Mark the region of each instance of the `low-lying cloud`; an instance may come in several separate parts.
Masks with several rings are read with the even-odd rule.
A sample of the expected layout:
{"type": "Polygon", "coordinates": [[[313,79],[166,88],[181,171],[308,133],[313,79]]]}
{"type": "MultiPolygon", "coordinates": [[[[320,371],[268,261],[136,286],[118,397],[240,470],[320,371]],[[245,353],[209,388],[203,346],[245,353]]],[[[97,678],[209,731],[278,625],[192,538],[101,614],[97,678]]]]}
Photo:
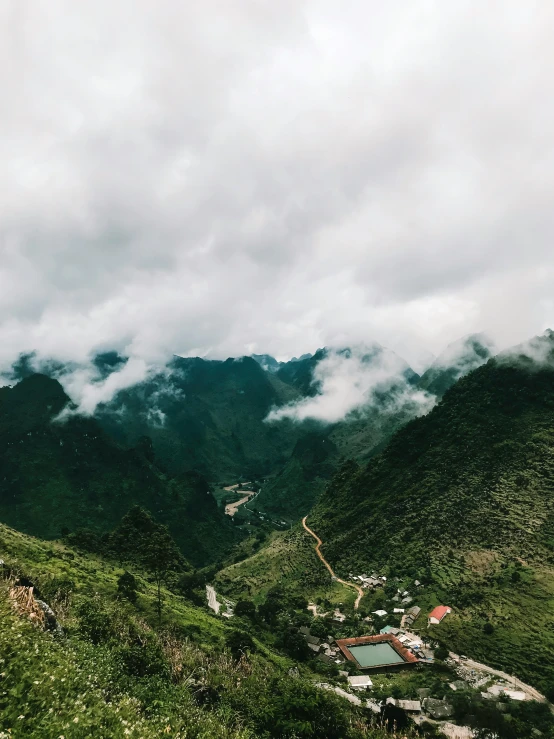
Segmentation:
{"type": "MultiPolygon", "coordinates": [[[[435,353],[455,337],[488,328],[504,347],[554,324],[554,223],[552,217],[554,126],[552,29],[554,5],[510,0],[481,4],[477,23],[474,5],[463,0],[401,0],[397,2],[305,0],[179,3],[174,0],[52,0],[40,3],[6,0],[0,4],[0,76],[4,108],[0,121],[0,371],[5,369],[23,352],[83,365],[96,352],[113,348],[138,362],[129,377],[175,353],[220,358],[267,352],[281,359],[329,346],[378,341],[404,356],[416,370],[420,354],[435,353]]],[[[76,389],[90,409],[112,386],[91,378],[92,390],[76,389]]]]}
{"type": "Polygon", "coordinates": [[[392,352],[380,347],[369,348],[360,346],[350,350],[329,350],[326,356],[318,362],[314,369],[312,384],[318,388],[318,394],[272,410],[267,419],[268,423],[288,418],[299,422],[310,419],[326,423],[334,423],[344,419],[354,412],[362,412],[378,405],[389,413],[399,409],[410,409],[413,415],[420,415],[429,411],[434,406],[435,398],[427,393],[417,389],[410,384],[410,371],[405,361],[392,352]]]}

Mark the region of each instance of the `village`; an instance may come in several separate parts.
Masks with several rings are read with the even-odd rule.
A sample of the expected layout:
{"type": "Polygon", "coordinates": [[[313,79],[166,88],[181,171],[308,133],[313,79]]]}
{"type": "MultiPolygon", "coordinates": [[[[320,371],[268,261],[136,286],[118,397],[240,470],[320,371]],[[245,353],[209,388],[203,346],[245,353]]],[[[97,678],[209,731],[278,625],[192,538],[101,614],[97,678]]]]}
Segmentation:
{"type": "MultiPolygon", "coordinates": [[[[502,712],[509,701],[545,701],[544,696],[512,676],[447,650],[436,638],[435,629],[454,612],[450,606],[440,604],[425,612],[414,602],[424,585],[416,579],[409,589],[400,587],[385,601],[392,606],[379,608],[364,616],[341,606],[323,609],[319,603],[311,602],[306,606],[313,622],[297,627],[297,633],[304,641],[315,662],[328,670],[324,679],[315,683],[322,689],[332,691],[343,699],[376,714],[386,715],[392,711],[398,712],[417,724],[433,724],[449,739],[470,739],[477,735],[471,727],[458,725],[454,721],[456,696],[470,694],[486,701],[502,712]],[[444,679],[432,679],[437,670],[444,679]],[[327,633],[322,636],[322,625],[328,625],[327,633]]],[[[387,584],[387,577],[380,575],[356,575],[349,573],[349,580],[366,591],[382,590],[387,584]]],[[[234,602],[222,597],[220,604],[212,587],[207,586],[208,606],[227,619],[234,617],[234,602]]]]}

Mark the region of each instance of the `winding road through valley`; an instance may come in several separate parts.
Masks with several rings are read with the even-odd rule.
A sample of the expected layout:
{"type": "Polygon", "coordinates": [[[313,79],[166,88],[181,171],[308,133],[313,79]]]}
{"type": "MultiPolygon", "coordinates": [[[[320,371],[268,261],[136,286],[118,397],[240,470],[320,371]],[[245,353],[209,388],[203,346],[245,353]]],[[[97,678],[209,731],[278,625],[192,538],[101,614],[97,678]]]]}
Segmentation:
{"type": "Polygon", "coordinates": [[[317,555],[329,572],[334,580],[348,587],[353,588],[357,591],[358,595],[354,604],[354,609],[357,610],[360,602],[364,594],[361,587],[352,583],[345,581],[338,577],[336,575],[334,571],[328,562],[321,553],[321,549],[322,541],[313,530],[309,528],[306,522],[307,516],[302,519],[302,524],[304,528],[317,542],[315,549],[317,555]]]}

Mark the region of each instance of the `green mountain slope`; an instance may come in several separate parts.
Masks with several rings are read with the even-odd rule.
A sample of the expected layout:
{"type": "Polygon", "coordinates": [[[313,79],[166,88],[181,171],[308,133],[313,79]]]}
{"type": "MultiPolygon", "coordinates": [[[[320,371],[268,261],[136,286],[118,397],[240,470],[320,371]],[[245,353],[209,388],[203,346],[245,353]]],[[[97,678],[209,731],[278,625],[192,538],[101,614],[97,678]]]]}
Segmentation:
{"type": "Polygon", "coordinates": [[[64,422],[52,422],[63,408],[70,405],[69,399],[58,382],[42,375],[32,375],[12,388],[1,388],[0,400],[0,520],[29,533],[48,538],[59,537],[63,529],[89,528],[96,531],[107,531],[115,526],[132,505],[139,504],[151,511],[158,520],[168,524],[185,556],[198,565],[217,560],[235,543],[237,535],[231,523],[221,514],[205,480],[199,473],[191,472],[169,477],[156,464],[150,440],[142,437],[134,449],[122,449],[109,438],[93,418],[70,417],[64,422]]]}
{"type": "Polygon", "coordinates": [[[462,377],[488,361],[494,355],[494,347],[492,342],[484,333],[466,336],[451,344],[437,357],[433,363],[422,375],[418,384],[420,388],[434,395],[440,397],[462,377]]]}
{"type": "Polygon", "coordinates": [[[323,433],[311,432],[299,439],[288,462],[280,472],[266,483],[257,497],[254,506],[277,516],[284,517],[289,520],[296,520],[308,512],[328,483],[334,473],[339,460],[337,448],[329,436],[323,433]]]}
{"type": "MultiPolygon", "coordinates": [[[[432,631],[452,649],[514,673],[554,695],[554,467],[554,343],[549,333],[530,346],[542,362],[517,356],[528,347],[498,356],[457,382],[428,415],[409,422],[393,436],[387,446],[364,466],[350,460],[342,466],[309,515],[308,522],[324,542],[322,551],[339,576],[347,578],[349,573],[380,572],[411,592],[416,578],[426,586],[412,595],[423,610],[415,628],[425,628],[425,613],[440,602],[452,606],[455,612],[432,631]]],[[[287,549],[288,572],[280,572],[280,578],[313,598],[320,593],[327,574],[321,566],[320,580],[307,581],[304,573],[317,566],[317,560],[296,543],[292,533],[279,536],[254,556],[227,569],[219,577],[233,590],[242,580],[254,587],[268,587],[275,574],[279,548],[287,549]]],[[[393,610],[389,596],[367,596],[370,606],[393,610]]]]}
{"type": "Polygon", "coordinates": [[[325,533],[333,532],[333,553],[347,559],[348,551],[341,547],[340,537],[355,538],[369,550],[374,561],[395,559],[408,561],[412,550],[415,557],[420,549],[442,557],[446,539],[448,548],[470,549],[481,546],[524,557],[540,557],[548,559],[554,531],[554,484],[551,479],[554,472],[554,370],[547,367],[523,368],[498,358],[458,382],[429,415],[412,421],[396,434],[385,450],[364,469],[342,473],[341,483],[331,486],[316,516],[325,533]]]}
{"type": "Polygon", "coordinates": [[[152,437],[156,457],[173,473],[195,468],[212,480],[235,479],[239,476],[260,476],[274,471],[286,462],[299,435],[298,431],[289,421],[277,426],[265,424],[264,420],[271,408],[294,399],[297,394],[294,389],[280,381],[278,377],[267,372],[253,359],[246,357],[218,362],[196,358],[186,359],[175,357],[164,372],[143,383],[118,393],[111,403],[98,409],[97,417],[103,428],[122,444],[133,446],[142,435],[152,437]]]}

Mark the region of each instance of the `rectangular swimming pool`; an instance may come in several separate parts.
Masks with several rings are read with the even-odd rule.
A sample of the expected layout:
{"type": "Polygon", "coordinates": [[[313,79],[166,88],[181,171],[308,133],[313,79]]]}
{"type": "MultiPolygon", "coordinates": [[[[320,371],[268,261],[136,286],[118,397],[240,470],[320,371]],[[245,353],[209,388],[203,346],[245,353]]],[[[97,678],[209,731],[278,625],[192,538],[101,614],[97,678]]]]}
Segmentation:
{"type": "Polygon", "coordinates": [[[387,641],[353,646],[349,646],[348,649],[357,662],[360,667],[365,668],[392,665],[403,664],[405,661],[387,641]]]}

